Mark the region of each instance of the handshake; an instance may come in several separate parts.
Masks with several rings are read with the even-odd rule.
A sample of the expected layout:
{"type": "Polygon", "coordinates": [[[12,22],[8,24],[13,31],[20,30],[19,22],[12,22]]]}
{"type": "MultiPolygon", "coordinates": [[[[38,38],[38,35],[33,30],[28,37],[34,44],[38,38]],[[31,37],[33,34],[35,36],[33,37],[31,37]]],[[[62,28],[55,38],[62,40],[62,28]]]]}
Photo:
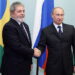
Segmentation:
{"type": "Polygon", "coordinates": [[[41,52],[38,48],[34,48],[34,56],[36,57],[40,57],[41,53],[41,52]]]}

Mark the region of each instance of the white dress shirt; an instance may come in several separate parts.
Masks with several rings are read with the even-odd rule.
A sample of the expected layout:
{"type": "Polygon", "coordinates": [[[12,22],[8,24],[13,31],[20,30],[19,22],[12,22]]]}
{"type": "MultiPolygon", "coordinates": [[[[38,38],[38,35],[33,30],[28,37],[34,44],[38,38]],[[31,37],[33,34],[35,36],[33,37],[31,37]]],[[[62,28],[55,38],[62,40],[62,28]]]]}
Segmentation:
{"type": "MultiPolygon", "coordinates": [[[[57,24],[53,23],[54,26],[57,31],[58,33],[59,31],[59,29],[57,24]]],[[[62,34],[63,32],[63,25],[62,24],[58,25],[62,27],[61,28],[62,34]]]]}

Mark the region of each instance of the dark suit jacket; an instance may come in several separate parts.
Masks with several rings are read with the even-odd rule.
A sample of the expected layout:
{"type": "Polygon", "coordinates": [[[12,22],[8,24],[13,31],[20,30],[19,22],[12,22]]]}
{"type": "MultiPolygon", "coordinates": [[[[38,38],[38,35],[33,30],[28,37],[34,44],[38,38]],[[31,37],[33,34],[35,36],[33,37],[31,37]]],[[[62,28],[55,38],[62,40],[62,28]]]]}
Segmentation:
{"type": "Polygon", "coordinates": [[[15,20],[11,19],[10,20],[4,27],[3,30],[3,37],[4,49],[4,53],[1,67],[2,71],[2,75],[29,75],[30,71],[30,66],[32,63],[33,49],[31,49],[31,41],[29,29],[27,24],[25,22],[24,25],[25,26],[29,36],[30,40],[29,41],[26,34],[23,30],[23,29],[20,28],[20,26],[15,20]]]}
{"type": "Polygon", "coordinates": [[[39,45],[38,43],[38,48],[43,52],[46,45],[47,45],[48,51],[48,57],[46,67],[46,71],[47,75],[72,75],[73,70],[73,66],[71,65],[73,65],[72,58],[73,60],[72,56],[71,45],[73,46],[73,50],[75,54],[75,31],[73,26],[65,24],[63,24],[63,32],[61,36],[59,36],[59,35],[53,24],[51,24],[51,25],[44,29],[43,30],[41,35],[39,45]]]}

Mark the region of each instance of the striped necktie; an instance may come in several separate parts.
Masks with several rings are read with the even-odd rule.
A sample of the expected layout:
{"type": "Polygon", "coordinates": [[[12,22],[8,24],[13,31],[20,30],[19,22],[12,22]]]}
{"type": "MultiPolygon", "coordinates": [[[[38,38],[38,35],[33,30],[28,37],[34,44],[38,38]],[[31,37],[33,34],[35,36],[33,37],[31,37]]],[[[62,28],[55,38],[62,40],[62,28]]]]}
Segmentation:
{"type": "Polygon", "coordinates": [[[26,28],[22,22],[20,25],[24,32],[25,32],[28,39],[30,41],[28,33],[26,28]]]}

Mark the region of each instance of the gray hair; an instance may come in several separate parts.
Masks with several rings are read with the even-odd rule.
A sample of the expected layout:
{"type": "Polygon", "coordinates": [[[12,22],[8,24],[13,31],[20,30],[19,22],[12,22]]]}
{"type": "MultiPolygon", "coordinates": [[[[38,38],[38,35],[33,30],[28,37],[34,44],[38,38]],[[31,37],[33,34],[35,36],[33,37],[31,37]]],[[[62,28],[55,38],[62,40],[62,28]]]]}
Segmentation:
{"type": "Polygon", "coordinates": [[[14,2],[10,7],[10,12],[14,12],[16,7],[19,5],[23,5],[22,6],[24,5],[20,2],[14,2]]]}

